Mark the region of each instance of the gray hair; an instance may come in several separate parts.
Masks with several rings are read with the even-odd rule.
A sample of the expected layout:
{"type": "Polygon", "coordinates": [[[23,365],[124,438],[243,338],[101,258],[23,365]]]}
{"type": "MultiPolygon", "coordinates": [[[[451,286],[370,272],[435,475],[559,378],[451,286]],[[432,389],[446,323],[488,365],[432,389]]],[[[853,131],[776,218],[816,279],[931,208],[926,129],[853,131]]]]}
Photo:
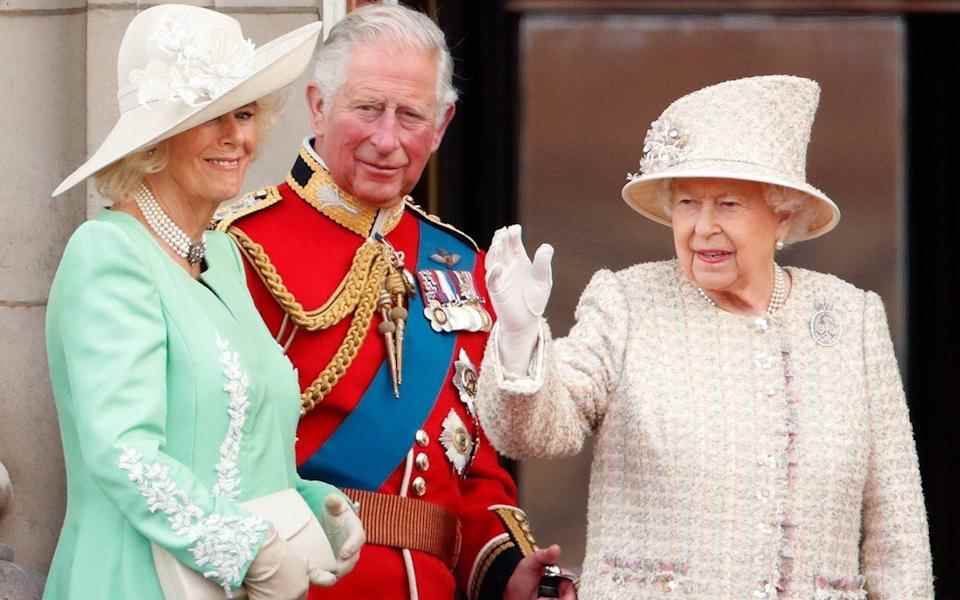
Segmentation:
{"type": "Polygon", "coordinates": [[[788,231],[784,243],[789,244],[795,240],[804,238],[816,217],[815,202],[806,194],[800,191],[786,186],[770,184],[764,184],[764,199],[775,215],[790,214],[788,231]]]}
{"type": "Polygon", "coordinates": [[[452,83],[453,63],[443,32],[426,14],[401,6],[390,6],[373,4],[362,7],[350,13],[333,27],[327,39],[317,52],[314,81],[322,95],[325,107],[330,106],[335,95],[345,81],[348,63],[357,44],[388,40],[405,48],[437,54],[437,107],[436,124],[440,125],[448,108],[457,101],[458,94],[452,83]]]}
{"type": "MultiPolygon", "coordinates": [[[[788,244],[805,236],[816,217],[816,211],[815,202],[806,194],[798,190],[785,186],[761,182],[757,182],[762,184],[764,200],[775,215],[790,214],[790,219],[788,232],[784,242],[788,244]]],[[[658,181],[656,193],[658,201],[667,217],[671,216],[673,207],[671,186],[673,179],[663,179],[658,181]]]]}

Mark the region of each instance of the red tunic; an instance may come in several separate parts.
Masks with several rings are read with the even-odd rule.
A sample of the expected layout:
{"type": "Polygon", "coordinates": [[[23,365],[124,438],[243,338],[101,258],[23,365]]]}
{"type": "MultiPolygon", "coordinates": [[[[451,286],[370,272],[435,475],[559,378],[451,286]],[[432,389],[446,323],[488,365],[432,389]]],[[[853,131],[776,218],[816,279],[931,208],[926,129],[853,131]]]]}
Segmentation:
{"type": "MultiPolygon", "coordinates": [[[[458,559],[452,569],[438,555],[367,543],[354,570],[331,589],[313,588],[309,598],[350,598],[450,600],[458,590],[469,598],[500,598],[507,579],[529,547],[510,532],[519,521],[528,532],[521,510],[494,511],[497,507],[516,505],[516,488],[453,383],[454,362],[463,350],[475,366],[480,364],[487,337],[486,331],[446,333],[429,330],[429,335],[455,337],[451,352],[416,366],[415,374],[433,368],[445,369],[440,388],[430,392],[433,398],[415,435],[405,439],[401,453],[374,457],[388,461],[385,479],[367,488],[382,494],[405,495],[442,506],[460,519],[462,542],[458,559]],[[450,411],[454,411],[479,447],[462,478],[439,440],[450,411]],[[422,477],[422,487],[411,483],[422,477]]],[[[344,280],[377,215],[340,192],[350,211],[322,211],[325,205],[303,198],[317,191],[315,177],[325,174],[303,149],[286,183],[247,197],[239,208],[219,225],[236,239],[244,236],[260,245],[285,287],[307,312],[322,306],[344,280]]],[[[296,452],[302,476],[312,479],[310,462],[354,412],[386,358],[385,343],[377,328],[381,318],[375,316],[354,360],[334,387],[300,422],[296,452]]],[[[467,248],[463,263],[473,263],[473,280],[480,295],[486,299],[483,255],[469,239],[405,203],[402,213],[379,220],[387,223],[385,239],[405,256],[404,263],[411,270],[452,247],[467,248]],[[440,241],[449,248],[423,246],[421,238],[440,241]]],[[[310,332],[302,328],[293,335],[287,354],[299,372],[301,389],[306,389],[327,365],[346,336],[350,317],[329,328],[310,332]]],[[[258,272],[249,252],[245,251],[249,290],[268,327],[282,345],[288,341],[293,326],[258,272]]],[[[363,470],[363,451],[337,457],[330,469],[344,476],[324,475],[330,483],[356,488],[354,465],[363,470]]],[[[351,431],[392,431],[391,424],[357,413],[351,431]]],[[[403,381],[397,402],[403,403],[411,382],[403,381]]],[[[457,268],[437,260],[436,269],[457,268]]],[[[366,451],[376,453],[381,450],[375,442],[366,451]]],[[[407,319],[426,319],[422,312],[407,319]]]]}

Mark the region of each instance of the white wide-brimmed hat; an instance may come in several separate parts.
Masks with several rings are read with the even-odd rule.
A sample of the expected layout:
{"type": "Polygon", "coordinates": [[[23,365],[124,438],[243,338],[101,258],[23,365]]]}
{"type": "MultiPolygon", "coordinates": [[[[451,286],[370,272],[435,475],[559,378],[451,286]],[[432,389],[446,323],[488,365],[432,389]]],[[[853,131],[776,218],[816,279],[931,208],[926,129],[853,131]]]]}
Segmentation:
{"type": "Polygon", "coordinates": [[[652,220],[670,226],[671,222],[662,197],[664,180],[680,178],[726,178],[761,182],[788,187],[803,193],[810,199],[809,208],[814,211],[805,231],[795,232],[788,241],[802,241],[823,235],[835,227],[840,218],[840,211],[833,201],[806,181],[806,154],[820,93],[818,82],[794,76],[774,75],[727,81],[698,90],[675,101],[651,125],[645,137],[639,173],[628,175],[629,182],[622,188],[622,197],[631,207],[652,220]]]}
{"type": "Polygon", "coordinates": [[[292,83],[310,62],[322,25],[319,21],[301,27],[257,48],[244,37],[238,20],[215,11],[190,5],[166,4],[152,7],[136,15],[127,28],[120,46],[117,69],[120,117],[97,151],[57,187],[52,196],[57,196],[117,160],[257,100],[292,83]]]}

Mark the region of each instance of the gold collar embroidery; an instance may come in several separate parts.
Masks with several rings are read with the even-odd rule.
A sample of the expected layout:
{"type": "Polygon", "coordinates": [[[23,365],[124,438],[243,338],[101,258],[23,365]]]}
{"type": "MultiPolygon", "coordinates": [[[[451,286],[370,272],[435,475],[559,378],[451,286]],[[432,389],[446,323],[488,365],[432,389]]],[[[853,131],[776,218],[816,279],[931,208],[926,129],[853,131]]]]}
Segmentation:
{"type": "Polygon", "coordinates": [[[368,237],[375,233],[386,236],[397,226],[403,214],[403,202],[393,209],[375,209],[367,206],[340,188],[334,181],[330,174],[311,154],[306,148],[301,147],[298,158],[286,179],[289,186],[307,203],[338,224],[363,237],[368,237]]]}

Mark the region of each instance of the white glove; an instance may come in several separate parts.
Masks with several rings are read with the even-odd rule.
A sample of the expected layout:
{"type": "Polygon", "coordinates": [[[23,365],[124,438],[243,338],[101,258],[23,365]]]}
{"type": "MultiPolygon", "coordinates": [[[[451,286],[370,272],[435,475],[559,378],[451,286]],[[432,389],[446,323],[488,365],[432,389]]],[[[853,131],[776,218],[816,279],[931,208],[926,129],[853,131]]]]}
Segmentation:
{"type": "Polygon", "coordinates": [[[272,528],[267,542],[263,544],[249,567],[243,583],[249,600],[291,600],[305,598],[309,585],[306,565],[302,559],[288,550],[286,543],[272,528]]]}
{"type": "Polygon", "coordinates": [[[522,230],[520,225],[512,225],[496,231],[485,261],[487,288],[497,317],[500,334],[499,349],[502,362],[509,373],[526,375],[539,332],[539,323],[548,302],[552,286],[552,266],[553,247],[548,244],[540,244],[531,262],[524,248],[521,236],[522,230]]]}
{"type": "Polygon", "coordinates": [[[351,571],[359,560],[361,547],[365,542],[365,531],[359,518],[348,501],[338,493],[330,493],[325,500],[325,507],[326,513],[321,521],[321,525],[332,547],[336,561],[334,577],[329,583],[321,581],[329,572],[311,568],[310,577],[315,584],[327,586],[331,585],[351,571]]]}

